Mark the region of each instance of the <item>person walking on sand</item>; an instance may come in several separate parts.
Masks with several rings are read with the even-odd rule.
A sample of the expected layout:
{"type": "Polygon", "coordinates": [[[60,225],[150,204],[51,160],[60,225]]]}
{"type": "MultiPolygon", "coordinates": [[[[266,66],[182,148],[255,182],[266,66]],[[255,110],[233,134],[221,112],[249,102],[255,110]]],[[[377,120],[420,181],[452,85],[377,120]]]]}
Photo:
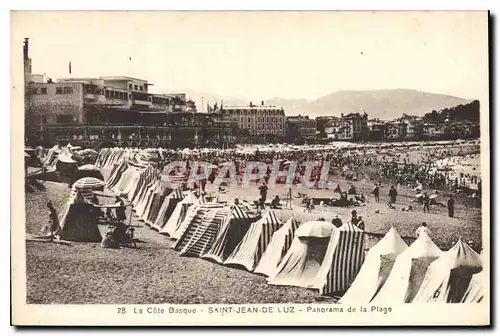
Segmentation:
{"type": "Polygon", "coordinates": [[[56,235],[60,233],[60,228],[58,216],[56,211],[51,202],[50,200],[48,203],[47,201],[47,207],[49,210],[49,228],[50,240],[54,239],[56,235]]]}
{"type": "Polygon", "coordinates": [[[392,185],[389,191],[390,201],[390,203],[394,204],[395,203],[396,203],[397,190],[396,189],[393,184],[393,187],[392,185]]]}
{"type": "Polygon", "coordinates": [[[380,188],[378,184],[376,184],[373,190],[373,194],[375,198],[375,201],[378,202],[380,201],[380,188]]]}
{"type": "Polygon", "coordinates": [[[261,186],[258,188],[260,193],[261,199],[260,201],[264,204],[267,198],[267,194],[268,188],[265,182],[263,182],[261,186]]]}
{"type": "Polygon", "coordinates": [[[450,195],[448,200],[447,202],[448,214],[450,218],[454,217],[454,203],[455,203],[451,195],[450,195]]]}

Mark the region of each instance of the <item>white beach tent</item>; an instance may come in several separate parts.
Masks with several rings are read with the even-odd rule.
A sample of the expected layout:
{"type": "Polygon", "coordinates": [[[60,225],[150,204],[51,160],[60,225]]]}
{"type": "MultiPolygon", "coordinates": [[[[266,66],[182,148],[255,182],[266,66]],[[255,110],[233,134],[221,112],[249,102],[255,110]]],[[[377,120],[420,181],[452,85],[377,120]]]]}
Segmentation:
{"type": "Polygon", "coordinates": [[[257,267],[255,268],[254,273],[264,274],[268,276],[276,271],[277,267],[291,246],[295,231],[299,227],[299,223],[293,215],[279,230],[274,233],[269,244],[266,249],[257,267]]]}
{"type": "Polygon", "coordinates": [[[333,231],[325,256],[312,287],[318,289],[322,295],[343,292],[348,289],[358,273],[362,265],[365,258],[364,243],[364,231],[360,229],[352,223],[348,222],[340,227],[333,231]]]}
{"type": "Polygon", "coordinates": [[[238,264],[245,267],[248,271],[253,271],[259,262],[273,235],[282,225],[282,221],[278,218],[273,210],[270,209],[264,213],[261,219],[251,224],[250,227],[241,241],[236,247],[233,252],[224,263],[227,264],[238,264]]]}
{"type": "Polygon", "coordinates": [[[278,266],[275,273],[270,276],[268,280],[268,284],[281,285],[288,285],[302,287],[308,287],[313,284],[325,256],[330,238],[334,230],[336,230],[334,225],[325,221],[312,221],[302,224],[295,232],[295,237],[288,252],[278,266]]]}
{"type": "Polygon", "coordinates": [[[425,273],[431,262],[437,259],[443,252],[437,247],[426,233],[422,233],[408,248],[397,257],[395,263],[387,280],[381,289],[372,300],[371,303],[376,304],[395,304],[411,302],[421,286],[425,273]]]}
{"type": "Polygon", "coordinates": [[[484,290],[484,283],[485,279],[484,275],[484,271],[474,274],[461,301],[463,303],[478,303],[483,301],[485,295],[484,290]]]}
{"type": "Polygon", "coordinates": [[[435,260],[429,267],[427,271],[421,287],[412,302],[427,302],[450,303],[456,303],[461,302],[473,275],[482,271],[482,262],[479,254],[475,252],[472,248],[460,239],[449,251],[444,252],[439,259],[435,260]]]}
{"type": "Polygon", "coordinates": [[[339,303],[346,304],[366,304],[370,302],[373,297],[384,284],[393,268],[396,257],[408,247],[397,232],[395,228],[393,226],[379,242],[368,251],[366,258],[361,269],[348,290],[339,301],[339,303]]]}

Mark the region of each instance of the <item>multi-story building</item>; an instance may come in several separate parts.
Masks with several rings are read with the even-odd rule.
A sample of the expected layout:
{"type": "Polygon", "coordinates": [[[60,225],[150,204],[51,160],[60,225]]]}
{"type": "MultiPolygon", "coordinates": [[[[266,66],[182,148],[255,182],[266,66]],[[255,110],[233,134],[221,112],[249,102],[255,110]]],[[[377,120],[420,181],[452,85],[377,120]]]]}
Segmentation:
{"type": "Polygon", "coordinates": [[[445,135],[445,125],[429,123],[425,123],[424,125],[423,123],[423,136],[428,139],[439,139],[444,137],[445,135]]]}
{"type": "Polygon", "coordinates": [[[326,125],[332,120],[337,119],[338,119],[338,117],[330,116],[321,116],[315,118],[317,127],[317,137],[320,138],[327,138],[327,136],[325,130],[326,125]]]}
{"type": "Polygon", "coordinates": [[[262,101],[261,105],[254,105],[251,101],[248,106],[227,106],[221,104],[220,108],[215,109],[215,113],[220,114],[223,120],[230,121],[237,124],[239,128],[241,136],[245,138],[264,141],[272,139],[283,138],[285,135],[285,113],[283,107],[267,106],[262,101]]]}
{"type": "Polygon", "coordinates": [[[404,133],[404,139],[407,140],[412,140],[419,139],[422,135],[422,130],[423,124],[420,117],[408,115],[407,114],[403,114],[403,116],[397,120],[400,122],[404,125],[403,127],[405,128],[404,133]]]}
{"type": "Polygon", "coordinates": [[[304,116],[300,115],[298,116],[290,116],[286,118],[286,137],[288,142],[300,142],[311,139],[315,139],[316,135],[316,119],[310,119],[309,116],[304,116]]]}
{"type": "Polygon", "coordinates": [[[367,125],[369,136],[368,134],[368,139],[371,141],[381,141],[385,139],[386,127],[386,122],[376,118],[375,119],[371,119],[367,120],[367,125]]]}
{"type": "MultiPolygon", "coordinates": [[[[91,78],[64,78],[53,81],[42,76],[25,73],[25,114],[25,126],[26,142],[35,145],[39,144],[50,145],[57,142],[68,142],[86,147],[112,146],[165,147],[189,147],[206,145],[227,146],[234,144],[233,125],[220,120],[216,115],[196,113],[196,107],[193,101],[187,99],[185,93],[165,94],[150,93],[149,88],[152,84],[145,80],[123,76],[91,78]]],[[[24,51],[25,71],[31,71],[31,59],[27,56],[28,46],[25,40],[24,51]]]]}
{"type": "Polygon", "coordinates": [[[362,114],[358,113],[351,113],[346,115],[342,114],[340,118],[335,119],[331,119],[325,126],[325,132],[328,138],[334,140],[343,140],[354,141],[365,140],[368,136],[368,131],[367,124],[368,116],[366,113],[362,114]]]}

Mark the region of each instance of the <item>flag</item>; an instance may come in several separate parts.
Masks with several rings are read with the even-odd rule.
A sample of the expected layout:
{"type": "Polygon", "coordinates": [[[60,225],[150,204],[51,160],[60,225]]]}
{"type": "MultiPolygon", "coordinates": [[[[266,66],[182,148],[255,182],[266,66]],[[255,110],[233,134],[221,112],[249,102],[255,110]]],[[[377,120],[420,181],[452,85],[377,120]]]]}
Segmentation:
{"type": "Polygon", "coordinates": [[[71,62],[70,60],[69,65],[69,74],[71,74],[72,73],[71,62]]]}

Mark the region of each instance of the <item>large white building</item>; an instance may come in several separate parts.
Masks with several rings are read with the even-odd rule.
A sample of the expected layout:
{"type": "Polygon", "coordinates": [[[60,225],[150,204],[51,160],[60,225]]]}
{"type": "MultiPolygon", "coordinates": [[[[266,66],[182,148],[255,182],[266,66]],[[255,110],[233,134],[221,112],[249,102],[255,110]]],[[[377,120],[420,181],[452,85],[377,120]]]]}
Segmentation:
{"type": "Polygon", "coordinates": [[[285,125],[285,113],[283,107],[267,106],[262,101],[261,105],[255,105],[251,103],[247,106],[228,106],[224,105],[215,111],[221,114],[225,120],[231,121],[235,123],[239,126],[239,129],[248,132],[248,136],[269,136],[280,137],[285,136],[286,132],[285,125]]]}

